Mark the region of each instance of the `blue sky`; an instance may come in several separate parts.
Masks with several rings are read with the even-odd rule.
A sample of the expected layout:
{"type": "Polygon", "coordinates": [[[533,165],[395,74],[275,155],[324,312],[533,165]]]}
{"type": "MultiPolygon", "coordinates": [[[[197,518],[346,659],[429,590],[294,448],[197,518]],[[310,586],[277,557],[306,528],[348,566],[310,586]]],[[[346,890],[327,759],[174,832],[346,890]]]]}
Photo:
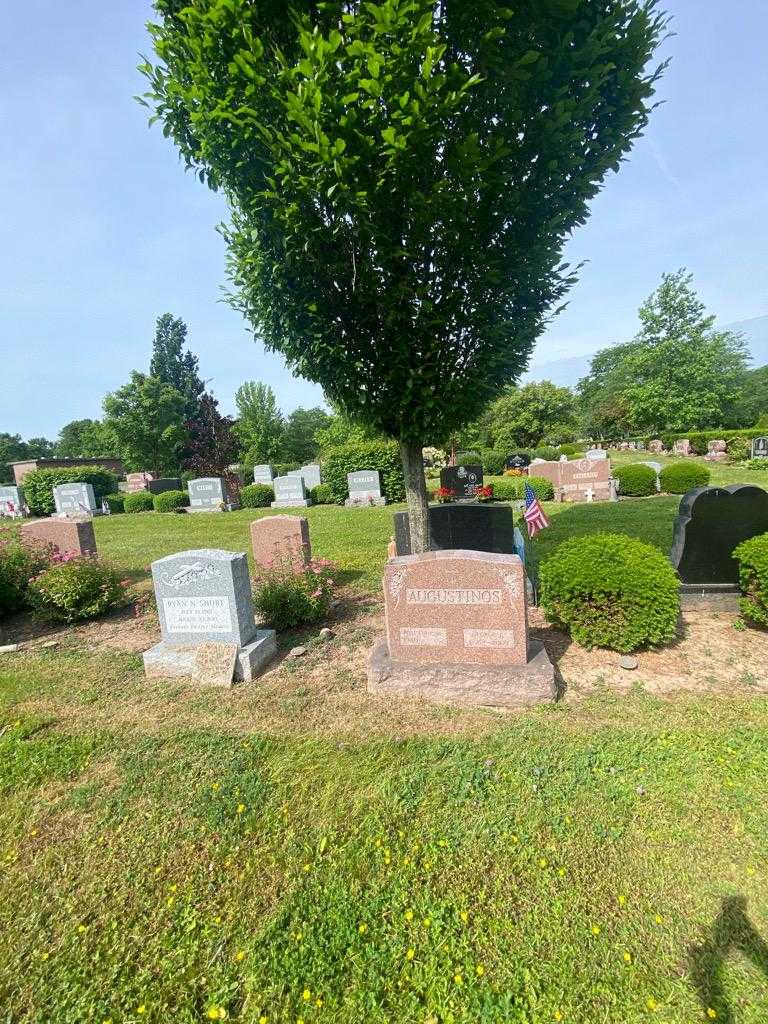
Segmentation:
{"type": "MultiPolygon", "coordinates": [[[[224,411],[232,411],[235,388],[245,379],[261,379],[272,385],[284,411],[323,400],[319,387],[291,377],[279,357],[263,352],[240,316],[219,300],[225,280],[224,247],[214,227],[227,215],[223,202],[182,169],[173,147],[133,98],[144,86],[135,67],[148,42],[144,26],[152,11],[148,0],[27,0],[4,12],[0,49],[0,359],[2,370],[0,430],[52,437],[70,419],[99,416],[102,395],[125,382],[131,369],[147,367],[155,317],[168,310],[188,322],[190,343],[224,411]]],[[[699,0],[666,0],[676,34],[664,47],[674,60],[658,91],[665,104],[654,112],[648,132],[593,204],[591,220],[570,241],[565,255],[574,262],[588,260],[566,310],[540,339],[532,365],[588,352],[633,336],[638,306],[665,271],[687,265],[706,304],[726,323],[768,314],[768,63],[765,59],[768,7],[763,0],[736,0],[728,5],[699,0]]]]}

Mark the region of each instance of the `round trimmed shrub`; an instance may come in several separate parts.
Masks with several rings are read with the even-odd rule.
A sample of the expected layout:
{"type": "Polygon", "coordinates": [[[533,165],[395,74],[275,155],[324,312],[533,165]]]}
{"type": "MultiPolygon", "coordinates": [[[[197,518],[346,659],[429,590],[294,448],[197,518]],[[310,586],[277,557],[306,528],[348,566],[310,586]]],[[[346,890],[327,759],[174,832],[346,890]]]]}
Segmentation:
{"type": "Polygon", "coordinates": [[[126,594],[126,585],[115,571],[95,558],[87,556],[79,556],[61,562],[46,569],[30,581],[28,594],[32,605],[36,612],[48,619],[69,623],[96,618],[125,600],[126,594]]]}
{"type": "Polygon", "coordinates": [[[547,461],[557,461],[561,453],[559,448],[545,445],[534,449],[532,453],[532,458],[538,458],[547,461]]]}
{"type": "Polygon", "coordinates": [[[656,494],[656,472],[652,467],[637,463],[614,467],[613,475],[619,482],[619,493],[623,496],[647,496],[656,494]]]}
{"type": "Polygon", "coordinates": [[[310,490],[310,497],[313,504],[320,505],[325,505],[334,504],[334,496],[330,485],[321,483],[310,490]]]}
{"type": "Polygon", "coordinates": [[[242,508],[256,508],[269,507],[275,499],[274,491],[272,487],[266,484],[258,483],[254,483],[242,487],[240,493],[240,503],[242,508]]]}
{"type": "Polygon", "coordinates": [[[485,474],[490,475],[500,475],[503,473],[506,454],[502,451],[491,449],[482,449],[480,453],[482,466],[485,474]]]}
{"type": "Polygon", "coordinates": [[[154,510],[154,496],[149,492],[144,490],[124,494],[124,513],[136,513],[154,510]]]}
{"type": "Polygon", "coordinates": [[[116,493],[114,494],[109,494],[104,496],[103,500],[107,505],[111,514],[119,514],[124,512],[124,501],[125,495],[122,493],[116,493]]]}
{"type": "Polygon", "coordinates": [[[574,640],[587,649],[596,646],[627,652],[672,641],[676,637],[679,612],[679,581],[669,561],[659,549],[622,534],[601,533],[572,539],[561,544],[540,566],[539,575],[541,604],[548,621],[568,631],[574,640]]]}
{"type": "Polygon", "coordinates": [[[181,490],[170,490],[153,495],[153,506],[155,511],[164,513],[177,511],[179,509],[189,507],[189,496],[187,491],[181,490]]]}
{"type": "Polygon", "coordinates": [[[493,487],[494,500],[503,501],[523,500],[525,492],[525,483],[529,484],[535,495],[541,501],[549,501],[554,499],[554,489],[552,483],[547,479],[535,476],[505,477],[499,480],[494,480],[493,487]]]}
{"type": "Polygon", "coordinates": [[[671,494],[684,494],[688,491],[695,488],[708,485],[710,480],[710,470],[699,463],[691,462],[671,463],[664,467],[659,475],[661,490],[671,494]]]}
{"type": "Polygon", "coordinates": [[[738,546],[733,554],[739,565],[740,585],[744,596],[740,599],[740,609],[743,616],[755,624],[768,627],[768,533],[749,539],[738,546]]]}

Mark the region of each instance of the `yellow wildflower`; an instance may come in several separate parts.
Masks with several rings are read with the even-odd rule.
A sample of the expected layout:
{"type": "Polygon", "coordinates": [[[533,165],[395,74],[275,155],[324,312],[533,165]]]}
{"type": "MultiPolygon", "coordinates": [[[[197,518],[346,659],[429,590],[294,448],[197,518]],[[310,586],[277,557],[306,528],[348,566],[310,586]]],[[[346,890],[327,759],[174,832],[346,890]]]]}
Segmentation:
{"type": "Polygon", "coordinates": [[[462,922],[466,923],[468,919],[468,914],[466,911],[462,911],[459,916],[462,922]]]}
{"type": "Polygon", "coordinates": [[[481,963],[476,966],[476,975],[479,977],[483,975],[484,973],[484,967],[481,963]]]}
{"type": "Polygon", "coordinates": [[[657,914],[655,916],[655,922],[658,924],[662,924],[664,921],[663,915],[657,914]]]}
{"type": "Polygon", "coordinates": [[[431,924],[431,920],[429,917],[425,917],[422,922],[422,923],[425,928],[429,928],[431,924]]]}
{"type": "Polygon", "coordinates": [[[304,1001],[309,1001],[311,997],[311,992],[309,989],[305,989],[302,994],[302,997],[304,1001]]]}
{"type": "Polygon", "coordinates": [[[246,809],[244,804],[240,803],[237,807],[237,812],[238,814],[242,814],[245,810],[246,809]]]}
{"type": "Polygon", "coordinates": [[[626,963],[631,963],[632,959],[631,955],[630,953],[625,951],[623,955],[623,958],[626,963]]]}
{"type": "Polygon", "coordinates": [[[463,978],[461,974],[457,972],[454,976],[454,982],[460,987],[463,983],[463,978]]]}
{"type": "Polygon", "coordinates": [[[646,1004],[648,1009],[651,1011],[655,1011],[657,1007],[657,1002],[653,997],[649,997],[646,1004]]]}
{"type": "Polygon", "coordinates": [[[146,1011],[146,1007],[143,1003],[137,1007],[137,1011],[135,1011],[139,1014],[144,1014],[146,1011]]]}
{"type": "Polygon", "coordinates": [[[413,948],[409,948],[406,953],[406,959],[410,961],[414,959],[415,954],[415,950],[413,948]]]}
{"type": "Polygon", "coordinates": [[[597,925],[592,925],[591,930],[592,934],[596,936],[600,934],[601,930],[601,928],[597,925]]]}
{"type": "Polygon", "coordinates": [[[359,934],[364,934],[368,929],[368,927],[366,923],[360,923],[358,929],[359,934]]]}
{"type": "Polygon", "coordinates": [[[547,865],[547,859],[543,857],[539,859],[538,864],[540,868],[545,868],[547,865]]]}
{"type": "Polygon", "coordinates": [[[235,960],[239,962],[241,962],[245,957],[245,951],[241,950],[240,950],[236,952],[235,956],[235,960]]]}
{"type": "Polygon", "coordinates": [[[409,922],[413,920],[414,914],[413,910],[411,909],[407,909],[404,914],[405,918],[409,922]]]}
{"type": "Polygon", "coordinates": [[[708,1006],[706,1013],[708,1018],[712,1019],[716,1019],[718,1015],[716,1010],[708,1006]]]}
{"type": "Polygon", "coordinates": [[[562,1021],[563,1017],[562,1013],[558,1010],[559,1011],[555,1011],[554,1018],[555,1021],[562,1021]]]}

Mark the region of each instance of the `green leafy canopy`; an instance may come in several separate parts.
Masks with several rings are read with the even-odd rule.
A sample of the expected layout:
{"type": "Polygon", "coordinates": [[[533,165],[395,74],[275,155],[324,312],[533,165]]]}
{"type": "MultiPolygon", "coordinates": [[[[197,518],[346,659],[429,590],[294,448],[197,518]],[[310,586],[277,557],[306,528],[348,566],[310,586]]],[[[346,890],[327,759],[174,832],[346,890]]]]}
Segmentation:
{"type": "Polygon", "coordinates": [[[200,179],[227,194],[232,216],[226,232],[235,302],[271,349],[281,352],[295,372],[322,385],[333,404],[358,420],[411,444],[447,433],[473,417],[511,380],[518,378],[547,316],[575,279],[560,257],[564,240],[588,215],[588,203],[645,126],[658,70],[645,70],[666,25],[653,0],[533,0],[513,6],[487,0],[464,3],[415,0],[274,3],[241,0],[155,0],[158,22],[150,27],[157,60],[141,65],[151,84],[145,99],[200,179]]]}

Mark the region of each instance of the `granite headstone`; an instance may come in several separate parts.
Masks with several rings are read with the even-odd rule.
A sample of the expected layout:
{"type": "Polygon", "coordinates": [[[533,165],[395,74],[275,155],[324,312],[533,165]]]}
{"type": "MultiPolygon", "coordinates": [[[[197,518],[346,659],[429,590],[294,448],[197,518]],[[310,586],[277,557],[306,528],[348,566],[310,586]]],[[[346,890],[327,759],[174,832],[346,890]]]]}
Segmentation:
{"type": "Polygon", "coordinates": [[[768,458],[768,436],[753,438],[751,454],[752,458],[768,458]]]}
{"type": "Polygon", "coordinates": [[[321,474],[321,467],[317,464],[313,463],[302,466],[299,470],[289,471],[288,476],[300,476],[303,480],[308,491],[315,487],[320,485],[322,481],[321,474]]]}
{"type": "Polygon", "coordinates": [[[483,486],[483,470],[481,465],[459,465],[446,467],[440,470],[440,486],[454,491],[458,500],[474,500],[477,489],[483,486]]]}
{"type": "MultiPolygon", "coordinates": [[[[433,550],[462,549],[493,553],[512,554],[516,552],[513,511],[509,505],[463,504],[452,503],[441,505],[430,505],[428,511],[428,519],[433,550]]],[[[408,513],[404,511],[394,514],[395,538],[397,556],[410,555],[412,551],[408,513]]]]}
{"type": "Polygon", "coordinates": [[[16,518],[24,515],[25,505],[23,490],[19,487],[12,485],[0,485],[0,517],[9,517],[16,518]]]}
{"type": "Polygon", "coordinates": [[[305,482],[303,476],[295,474],[275,477],[272,482],[275,496],[275,500],[271,503],[271,508],[292,507],[307,507],[310,503],[307,497],[305,482]]]}
{"type": "Polygon", "coordinates": [[[364,507],[374,505],[386,505],[386,499],[381,495],[380,475],[377,470],[363,470],[347,474],[348,492],[348,497],[345,501],[346,507],[364,507]]]}
{"type": "Polygon", "coordinates": [[[146,490],[150,493],[154,495],[173,490],[182,490],[182,482],[180,478],[160,478],[147,480],[146,490]]]}
{"type": "Polygon", "coordinates": [[[219,477],[193,479],[188,482],[189,505],[190,511],[218,511],[226,504],[226,490],[224,478],[219,477]]]}
{"type": "Polygon", "coordinates": [[[269,464],[254,465],[253,474],[254,482],[271,486],[274,478],[274,474],[272,466],[269,464]]]}
{"type": "Polygon", "coordinates": [[[64,516],[93,515],[98,511],[93,486],[89,483],[74,482],[61,484],[54,487],[53,492],[55,506],[57,514],[64,516]]]}

